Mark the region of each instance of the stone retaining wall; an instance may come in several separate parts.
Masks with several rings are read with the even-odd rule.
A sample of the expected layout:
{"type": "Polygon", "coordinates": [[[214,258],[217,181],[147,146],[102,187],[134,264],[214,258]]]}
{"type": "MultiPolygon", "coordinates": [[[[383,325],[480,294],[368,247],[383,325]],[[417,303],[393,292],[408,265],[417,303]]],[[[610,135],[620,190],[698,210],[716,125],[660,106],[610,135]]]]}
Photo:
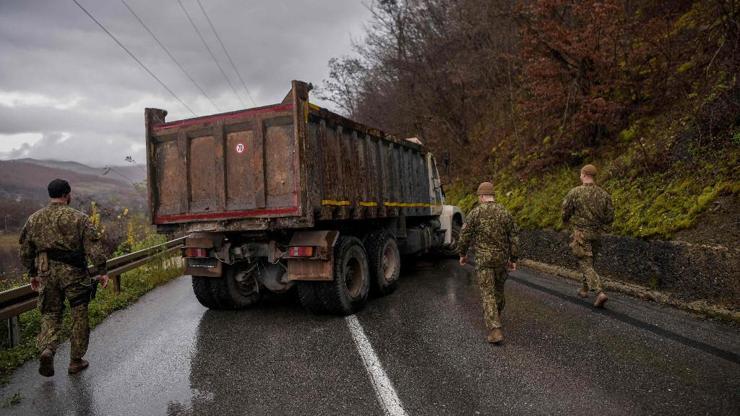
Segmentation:
{"type": "MultiPolygon", "coordinates": [[[[640,285],[652,289],[659,290],[688,301],[702,300],[721,305],[730,309],[740,309],[740,249],[720,246],[698,245],[675,241],[643,240],[621,236],[605,235],[602,240],[602,248],[595,261],[596,271],[608,278],[640,285]]],[[[571,269],[576,269],[576,263],[568,245],[569,237],[566,233],[549,230],[522,230],[520,237],[522,248],[522,257],[539,262],[551,264],[571,269]]]]}

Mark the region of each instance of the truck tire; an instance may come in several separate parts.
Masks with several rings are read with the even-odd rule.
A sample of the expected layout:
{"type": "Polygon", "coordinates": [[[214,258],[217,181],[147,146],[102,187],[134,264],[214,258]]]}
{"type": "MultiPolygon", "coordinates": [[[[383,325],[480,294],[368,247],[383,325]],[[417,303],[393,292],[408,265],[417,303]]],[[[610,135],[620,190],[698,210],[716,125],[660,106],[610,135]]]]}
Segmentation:
{"type": "Polygon", "coordinates": [[[365,246],[367,253],[369,269],[371,275],[372,291],[380,295],[386,295],[391,293],[396,289],[401,269],[401,258],[400,253],[396,239],[389,233],[382,231],[369,234],[365,241],[365,246]]]}
{"type": "Polygon", "coordinates": [[[210,309],[218,309],[218,304],[215,299],[213,293],[210,282],[215,278],[211,277],[192,276],[192,284],[194,293],[198,301],[204,306],[210,309]]]}
{"type": "Polygon", "coordinates": [[[243,309],[253,305],[261,299],[260,286],[257,277],[258,270],[256,264],[248,265],[243,263],[226,267],[223,282],[218,288],[220,296],[227,309],[243,309]]]}
{"type": "Polygon", "coordinates": [[[322,301],[325,312],[344,316],[354,313],[362,308],[366,304],[370,286],[370,276],[366,252],[360,240],[351,236],[344,236],[339,238],[334,250],[334,280],[330,282],[320,282],[316,287],[319,296],[322,301]]]}
{"type": "Polygon", "coordinates": [[[220,278],[216,277],[193,277],[193,286],[196,297],[201,304],[211,309],[223,310],[236,309],[243,309],[253,305],[259,301],[261,297],[259,289],[259,285],[254,274],[247,274],[245,270],[240,270],[239,266],[225,266],[224,276],[220,278]]]}

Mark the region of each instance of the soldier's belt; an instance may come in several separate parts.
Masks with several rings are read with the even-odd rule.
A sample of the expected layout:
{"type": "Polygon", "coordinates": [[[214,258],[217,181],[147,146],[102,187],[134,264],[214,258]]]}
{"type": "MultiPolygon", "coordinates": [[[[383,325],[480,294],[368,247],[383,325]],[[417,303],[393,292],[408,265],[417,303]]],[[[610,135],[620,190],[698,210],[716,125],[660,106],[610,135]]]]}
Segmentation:
{"type": "Polygon", "coordinates": [[[46,252],[48,259],[54,261],[59,262],[78,268],[83,269],[87,269],[87,264],[84,253],[71,251],[61,250],[47,250],[46,252]]]}

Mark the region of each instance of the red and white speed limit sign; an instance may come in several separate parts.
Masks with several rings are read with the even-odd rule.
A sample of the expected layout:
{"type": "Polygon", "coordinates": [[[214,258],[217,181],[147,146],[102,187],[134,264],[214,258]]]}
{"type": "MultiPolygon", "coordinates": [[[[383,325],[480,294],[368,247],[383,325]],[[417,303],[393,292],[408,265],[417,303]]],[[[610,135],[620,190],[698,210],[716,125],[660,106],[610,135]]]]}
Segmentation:
{"type": "Polygon", "coordinates": [[[236,145],[236,152],[241,154],[242,153],[243,153],[245,149],[245,145],[242,143],[240,143],[236,145]]]}

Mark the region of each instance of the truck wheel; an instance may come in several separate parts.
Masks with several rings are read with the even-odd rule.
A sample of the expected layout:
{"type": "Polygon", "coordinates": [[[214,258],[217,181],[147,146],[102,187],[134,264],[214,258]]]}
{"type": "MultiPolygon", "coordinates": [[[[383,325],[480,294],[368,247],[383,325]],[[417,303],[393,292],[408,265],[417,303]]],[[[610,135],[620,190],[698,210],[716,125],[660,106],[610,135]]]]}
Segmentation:
{"type": "Polygon", "coordinates": [[[218,304],[215,299],[210,282],[215,279],[212,277],[192,276],[192,284],[194,293],[198,301],[204,306],[210,309],[218,309],[218,304]]]}
{"type": "Polygon", "coordinates": [[[322,300],[327,312],[342,315],[350,315],[363,307],[367,300],[370,284],[370,276],[366,253],[360,240],[355,237],[346,236],[340,237],[334,249],[334,281],[317,285],[319,295],[322,300]]]}
{"type": "Polygon", "coordinates": [[[250,271],[241,267],[233,266],[225,266],[224,276],[220,278],[214,277],[193,277],[193,285],[196,296],[201,304],[211,309],[242,309],[250,306],[258,302],[261,297],[259,290],[259,284],[256,278],[256,268],[250,271]]]}
{"type": "Polygon", "coordinates": [[[451,236],[451,243],[445,246],[439,250],[440,254],[446,257],[457,257],[458,255],[457,244],[461,233],[462,225],[459,221],[453,219],[452,223],[451,236]]]}
{"type": "Polygon", "coordinates": [[[373,291],[381,295],[386,295],[391,293],[396,289],[398,280],[400,276],[401,260],[399,249],[396,239],[390,234],[386,232],[370,233],[365,242],[365,247],[367,252],[369,269],[371,274],[372,285],[373,291]]]}
{"type": "Polygon", "coordinates": [[[257,279],[258,268],[256,264],[247,265],[242,264],[226,267],[225,275],[223,281],[223,286],[218,289],[220,296],[227,309],[242,309],[251,306],[259,301],[261,297],[259,283],[257,279]]]}

